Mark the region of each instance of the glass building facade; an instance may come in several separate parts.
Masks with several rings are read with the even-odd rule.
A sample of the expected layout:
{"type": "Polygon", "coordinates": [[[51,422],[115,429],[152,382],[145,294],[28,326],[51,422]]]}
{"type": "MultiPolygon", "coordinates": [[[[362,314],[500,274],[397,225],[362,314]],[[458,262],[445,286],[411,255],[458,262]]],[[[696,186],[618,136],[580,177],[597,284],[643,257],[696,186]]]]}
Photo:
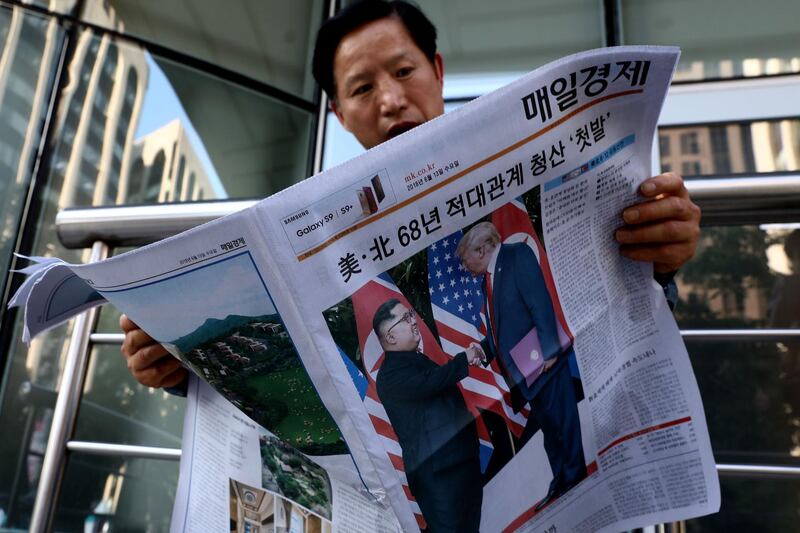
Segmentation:
{"type": "MultiPolygon", "coordinates": [[[[18,265],[12,252],[86,262],[89,252],[61,246],[54,225],[56,213],[64,208],[254,198],[267,196],[358,153],[361,149],[324,110],[322,96],[309,71],[315,30],[333,7],[328,0],[281,2],[231,0],[224,5],[205,1],[60,0],[0,1],[0,259],[3,263],[0,349],[0,532],[28,529],[72,324],[53,329],[26,346],[20,342],[22,318],[4,305],[21,281],[7,272],[18,265]]],[[[439,47],[445,59],[447,109],[452,109],[548,61],[582,50],[614,44],[666,44],[682,46],[682,58],[660,122],[653,171],[676,171],[691,179],[800,177],[800,7],[797,2],[598,0],[476,2],[469,0],[421,0],[421,6],[439,28],[439,47]]],[[[702,393],[717,462],[800,467],[800,342],[796,336],[761,340],[686,340],[702,393]]],[[[745,223],[705,227],[698,256],[679,273],[680,301],[675,314],[682,330],[800,328],[800,218],[779,224],[745,223]]],[[[177,461],[69,453],[52,527],[60,531],[90,530],[167,531],[178,475],[177,461]]],[[[91,350],[73,440],[179,449],[185,399],[136,384],[126,369],[117,345],[95,344],[91,350]]],[[[722,512],[686,523],[689,531],[796,530],[800,521],[800,477],[755,474],[722,476],[722,512]]],[[[96,332],[118,334],[118,312],[109,306],[100,309],[96,332]]]]}

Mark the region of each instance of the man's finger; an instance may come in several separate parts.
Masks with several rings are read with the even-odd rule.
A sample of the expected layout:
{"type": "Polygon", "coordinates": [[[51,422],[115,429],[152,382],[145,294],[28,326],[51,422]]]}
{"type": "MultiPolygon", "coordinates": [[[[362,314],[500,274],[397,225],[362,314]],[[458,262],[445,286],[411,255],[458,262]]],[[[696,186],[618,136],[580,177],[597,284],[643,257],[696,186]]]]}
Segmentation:
{"type": "Polygon", "coordinates": [[[677,243],[692,242],[699,238],[699,227],[690,220],[667,220],[658,223],[635,226],[626,226],[616,231],[615,236],[616,240],[621,244],[669,243],[677,243]]]}
{"type": "Polygon", "coordinates": [[[181,367],[175,371],[171,373],[163,379],[160,386],[164,388],[176,387],[183,382],[186,378],[188,372],[185,368],[181,367]]]}
{"type": "Polygon", "coordinates": [[[628,224],[642,224],[654,221],[671,219],[686,220],[700,219],[700,209],[688,197],[684,198],[677,196],[666,196],[658,199],[638,204],[628,208],[623,211],[623,220],[628,224]]]}
{"type": "Polygon", "coordinates": [[[668,172],[647,179],[640,185],[639,190],[642,195],[649,198],[654,198],[663,194],[671,195],[688,198],[689,195],[681,176],[673,172],[668,172]]]}
{"type": "Polygon", "coordinates": [[[128,367],[133,371],[140,371],[154,364],[162,358],[168,358],[177,361],[177,359],[170,357],[167,351],[159,344],[152,344],[140,349],[128,358],[128,367]]]}
{"type": "Polygon", "coordinates": [[[156,387],[173,386],[183,380],[185,370],[177,359],[173,358],[169,358],[159,362],[143,370],[132,373],[136,379],[145,386],[156,387]]]}
{"type": "Polygon", "coordinates": [[[656,272],[671,272],[676,270],[693,256],[694,248],[690,243],[669,243],[660,245],[651,244],[641,245],[623,245],[620,249],[620,254],[631,260],[649,262],[654,263],[654,268],[656,272]]]}
{"type": "Polygon", "coordinates": [[[126,333],[136,329],[140,329],[138,325],[133,322],[127,315],[123,314],[120,317],[119,322],[120,328],[126,333]]]}
{"type": "Polygon", "coordinates": [[[153,338],[141,329],[135,329],[130,331],[126,332],[122,347],[122,351],[128,356],[131,356],[141,349],[153,344],[157,344],[153,338]]]}

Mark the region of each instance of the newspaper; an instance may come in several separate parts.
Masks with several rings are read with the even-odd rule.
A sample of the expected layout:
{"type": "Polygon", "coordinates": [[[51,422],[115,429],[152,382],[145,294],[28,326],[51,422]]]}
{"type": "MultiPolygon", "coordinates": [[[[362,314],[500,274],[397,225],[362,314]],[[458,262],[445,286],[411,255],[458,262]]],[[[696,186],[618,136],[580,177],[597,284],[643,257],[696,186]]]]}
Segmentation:
{"type": "MultiPolygon", "coordinates": [[[[480,524],[480,531],[613,531],[690,518],[719,510],[719,485],[700,396],[684,345],[660,287],[653,281],[652,266],[623,259],[613,238],[623,208],[637,202],[637,186],[648,176],[655,124],[680,52],[672,47],[618,47],[580,53],[546,65],[515,82],[244,210],[155,244],[95,264],[72,265],[40,259],[13,303],[26,303],[26,337],[106,299],[120,309],[266,432],[310,457],[339,457],[327,465],[354,464],[354,484],[370,504],[390,508],[403,531],[450,524],[480,524]]],[[[266,489],[251,471],[219,476],[215,491],[218,507],[234,480],[253,489],[266,489]]],[[[213,461],[190,453],[182,468],[181,493],[192,486],[213,461]]],[[[205,430],[238,420],[223,409],[205,430]]],[[[196,513],[211,512],[212,505],[198,505],[196,513]]]]}

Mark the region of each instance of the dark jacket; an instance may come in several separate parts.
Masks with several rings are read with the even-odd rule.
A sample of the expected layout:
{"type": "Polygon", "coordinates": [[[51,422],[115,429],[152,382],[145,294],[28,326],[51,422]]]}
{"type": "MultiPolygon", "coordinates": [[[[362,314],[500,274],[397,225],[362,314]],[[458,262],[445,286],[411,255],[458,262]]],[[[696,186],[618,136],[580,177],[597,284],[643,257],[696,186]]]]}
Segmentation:
{"type": "Polygon", "coordinates": [[[474,418],[467,408],[457,383],[468,375],[468,365],[465,353],[460,353],[444,365],[440,366],[421,353],[413,351],[395,352],[388,351],[376,378],[377,391],[401,446],[406,473],[410,474],[423,467],[437,471],[467,461],[476,461],[479,455],[479,445],[474,418]]]}
{"type": "MultiPolygon", "coordinates": [[[[562,354],[553,305],[541,268],[532,250],[524,243],[502,244],[495,266],[492,287],[492,309],[496,331],[493,336],[490,323],[489,332],[481,344],[489,362],[495,358],[499,359],[504,376],[511,391],[512,406],[515,411],[519,411],[528,402],[532,400],[554,372],[550,371],[541,375],[529,388],[509,353],[532,329],[536,328],[544,359],[549,360],[562,354]],[[495,346],[494,336],[496,336],[498,346],[495,346]]],[[[567,363],[569,349],[559,360],[556,367],[567,363]]],[[[484,295],[486,290],[484,281],[484,295]]]]}

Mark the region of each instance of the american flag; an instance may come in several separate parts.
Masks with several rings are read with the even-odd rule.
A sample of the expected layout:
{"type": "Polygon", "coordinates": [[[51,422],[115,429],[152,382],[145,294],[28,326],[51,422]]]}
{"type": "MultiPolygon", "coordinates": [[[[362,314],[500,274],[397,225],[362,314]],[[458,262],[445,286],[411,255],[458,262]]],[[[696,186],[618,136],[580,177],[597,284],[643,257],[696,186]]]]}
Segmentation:
{"type": "MultiPolygon", "coordinates": [[[[384,358],[384,352],[372,328],[372,319],[379,306],[389,299],[395,298],[409,309],[414,309],[388,275],[384,273],[370,281],[351,296],[359,340],[359,345],[367,381],[366,389],[361,395],[373,426],[383,445],[394,468],[420,527],[424,527],[425,523],[418,505],[409,488],[402,459],[402,452],[398,440],[387,415],[377,394],[376,383],[377,376],[384,358]]],[[[422,320],[418,320],[421,342],[418,349],[436,363],[442,365],[449,361],[451,357],[444,352],[429,329],[422,320]]],[[[459,384],[471,411],[477,417],[477,426],[481,449],[490,451],[491,447],[488,432],[479,417],[474,405],[470,405],[468,393],[463,386],[459,384]]],[[[357,375],[353,380],[357,388],[363,382],[357,375]]]]}
{"type": "MultiPolygon", "coordinates": [[[[482,278],[473,276],[464,268],[455,252],[462,235],[460,230],[434,243],[428,249],[428,284],[433,314],[440,340],[446,353],[455,354],[465,349],[473,342],[480,342],[486,332],[482,278]]],[[[461,381],[469,402],[485,410],[493,411],[504,419],[510,431],[518,437],[522,434],[527,418],[527,409],[517,413],[513,413],[508,386],[494,360],[489,367],[471,367],[469,377],[461,381]]]]}

